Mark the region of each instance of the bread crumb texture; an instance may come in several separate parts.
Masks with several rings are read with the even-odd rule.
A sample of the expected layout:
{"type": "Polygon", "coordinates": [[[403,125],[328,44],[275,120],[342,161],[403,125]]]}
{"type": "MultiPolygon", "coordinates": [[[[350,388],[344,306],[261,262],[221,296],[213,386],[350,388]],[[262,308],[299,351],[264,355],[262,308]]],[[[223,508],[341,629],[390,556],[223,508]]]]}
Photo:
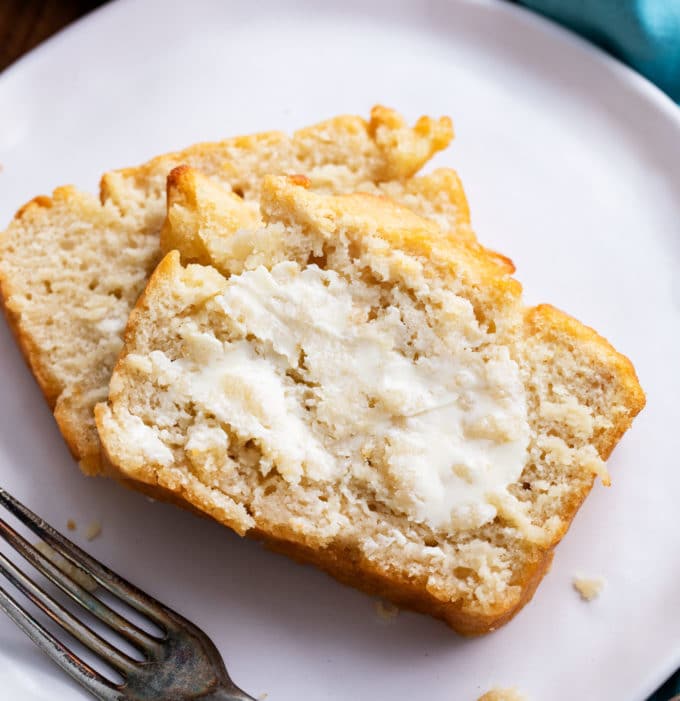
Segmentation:
{"type": "Polygon", "coordinates": [[[380,600],[375,603],[375,610],[379,620],[390,624],[396,618],[399,613],[399,608],[389,601],[380,600]]]}
{"type": "Polygon", "coordinates": [[[480,697],[479,697],[478,701],[528,701],[528,699],[515,688],[501,688],[497,687],[487,692],[480,697]]]}
{"type": "Polygon", "coordinates": [[[549,305],[526,309],[506,261],[469,238],[451,238],[441,224],[375,192],[335,196],[313,191],[305,181],[270,175],[261,182],[259,214],[229,190],[189,168],[179,168],[169,177],[168,214],[161,238],[167,252],[130,317],[123,348],[111,381],[109,399],[96,407],[97,425],[114,475],[150,485],[160,495],[189,504],[239,532],[268,540],[275,548],[316,563],[340,579],[397,603],[439,616],[462,633],[484,633],[504,623],[528,600],[550,561],[552,551],[598,474],[606,477],[604,461],[645,401],[631,364],[597,334],[549,305]]]}
{"type": "MultiPolygon", "coordinates": [[[[312,189],[323,193],[361,191],[387,194],[440,224],[447,235],[473,239],[465,197],[456,172],[443,168],[423,177],[414,175],[433,154],[447,146],[453,135],[450,119],[422,117],[412,128],[394,110],[375,106],[368,121],[356,116],[340,116],[291,134],[268,132],[193,146],[183,151],[161,156],[141,166],[107,173],[102,178],[98,199],[70,187],[58,187],[50,197],[38,196],[20,209],[6,231],[0,235],[0,293],[10,323],[71,450],[84,472],[94,474],[100,471],[100,446],[93,419],[93,405],[106,399],[109,378],[120,349],[127,317],[161,256],[159,233],[166,213],[166,177],[174,167],[182,164],[196,167],[227,189],[233,201],[246,205],[239,210],[243,221],[257,220],[262,177],[266,174],[303,174],[312,189]]],[[[189,252],[199,258],[205,253],[199,247],[189,252]]]]}
{"type": "Polygon", "coordinates": [[[578,576],[574,578],[572,583],[574,588],[583,600],[589,602],[598,597],[601,593],[607,581],[602,577],[586,577],[578,576]]]}
{"type": "Polygon", "coordinates": [[[85,536],[88,541],[92,541],[101,535],[102,531],[102,527],[101,522],[97,521],[92,521],[87,527],[85,532],[85,536]]]}

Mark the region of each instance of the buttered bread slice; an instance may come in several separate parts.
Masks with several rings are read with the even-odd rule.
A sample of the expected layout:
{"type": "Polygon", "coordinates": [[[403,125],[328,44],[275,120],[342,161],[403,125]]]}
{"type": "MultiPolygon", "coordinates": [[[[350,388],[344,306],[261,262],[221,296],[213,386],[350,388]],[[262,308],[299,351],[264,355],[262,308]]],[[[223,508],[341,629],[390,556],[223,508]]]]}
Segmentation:
{"type": "Polygon", "coordinates": [[[100,471],[100,448],[92,414],[95,403],[106,398],[109,378],[122,344],[122,334],[129,313],[161,256],[158,235],[166,213],[165,193],[167,174],[180,163],[195,166],[227,188],[235,198],[247,203],[257,218],[261,178],[268,173],[306,173],[317,192],[339,193],[357,190],[384,192],[437,222],[455,238],[473,240],[465,197],[456,173],[445,169],[420,177],[413,176],[434,153],[446,147],[452,138],[451,120],[423,117],[411,128],[396,111],[376,106],[368,120],[353,116],[337,117],[291,134],[269,132],[193,146],[183,151],[161,156],[139,167],[106,173],[102,178],[99,199],[70,187],[57,188],[51,197],[39,196],[21,208],[0,239],[0,297],[22,350],[47,399],[69,447],[85,472],[93,474],[100,471]]]}
{"type": "Polygon", "coordinates": [[[261,222],[248,226],[245,206],[189,169],[178,169],[170,176],[168,216],[161,240],[177,247],[162,260],[130,317],[121,354],[111,380],[108,402],[96,406],[96,424],[114,475],[207,514],[241,534],[251,534],[296,557],[316,563],[340,580],[441,618],[463,633],[486,633],[509,619],[530,597],[550,562],[551,554],[598,474],[606,478],[604,461],[645,402],[631,364],[596,333],[551,307],[524,308],[520,288],[499,259],[471,240],[452,241],[437,224],[384,197],[367,194],[331,196],[311,192],[303,178],[267,177],[261,190],[261,222]]]}

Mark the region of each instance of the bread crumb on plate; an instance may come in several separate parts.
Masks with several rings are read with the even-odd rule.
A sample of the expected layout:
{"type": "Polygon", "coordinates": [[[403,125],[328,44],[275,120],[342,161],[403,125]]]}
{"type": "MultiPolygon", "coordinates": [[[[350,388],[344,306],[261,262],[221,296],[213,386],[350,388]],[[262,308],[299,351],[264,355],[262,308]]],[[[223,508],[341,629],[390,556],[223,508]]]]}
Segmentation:
{"type": "Polygon", "coordinates": [[[51,547],[45,541],[37,541],[34,545],[35,548],[60,570],[78,584],[88,591],[93,593],[98,587],[96,581],[78,567],[74,565],[51,547]]]}
{"type": "Polygon", "coordinates": [[[395,619],[399,612],[399,608],[390,602],[381,600],[375,603],[375,610],[380,620],[387,622],[391,622],[395,619]]]}
{"type": "Polygon", "coordinates": [[[77,526],[76,522],[72,519],[68,519],[66,524],[69,531],[73,531],[76,530],[77,526]]]}
{"type": "Polygon", "coordinates": [[[605,579],[602,577],[585,577],[575,576],[572,583],[574,588],[583,600],[589,602],[598,597],[605,585],[605,579]]]}
{"type": "Polygon", "coordinates": [[[88,541],[92,541],[100,535],[102,531],[102,527],[100,521],[92,521],[88,526],[85,533],[85,536],[88,541]]]}
{"type": "Polygon", "coordinates": [[[527,701],[526,697],[515,688],[505,688],[495,687],[483,695],[484,696],[479,697],[478,701],[527,701]]]}

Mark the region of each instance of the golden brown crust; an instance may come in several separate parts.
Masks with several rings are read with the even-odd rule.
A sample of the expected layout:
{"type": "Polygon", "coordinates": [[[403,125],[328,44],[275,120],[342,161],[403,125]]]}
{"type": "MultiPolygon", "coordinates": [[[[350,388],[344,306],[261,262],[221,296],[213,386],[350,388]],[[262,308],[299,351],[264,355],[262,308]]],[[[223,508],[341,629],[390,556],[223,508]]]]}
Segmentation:
{"type": "Polygon", "coordinates": [[[203,517],[213,519],[247,537],[264,543],[272,550],[286,555],[303,564],[313,565],[321,569],[341,583],[358,589],[368,594],[388,599],[402,607],[440,619],[461,635],[470,636],[482,635],[493,631],[510,621],[532,598],[538,585],[550,568],[552,562],[554,546],[545,551],[523,570],[521,581],[516,583],[521,587],[520,596],[512,605],[498,612],[485,615],[478,612],[464,610],[462,601],[445,602],[435,596],[420,582],[385,574],[356,550],[334,543],[324,548],[317,548],[255,528],[244,533],[232,522],[214,513],[204,511],[197,507],[195,495],[182,486],[177,489],[171,489],[152,482],[144,482],[132,479],[118,469],[110,459],[105,459],[105,473],[127,488],[179,507],[203,517]]]}
{"type": "Polygon", "coordinates": [[[552,550],[548,551],[535,565],[525,570],[526,578],[522,584],[521,595],[515,604],[499,613],[485,615],[465,610],[462,601],[446,602],[434,596],[421,583],[386,575],[372,563],[361,557],[359,553],[334,544],[324,549],[316,549],[255,530],[246,534],[264,542],[273,550],[287,555],[300,562],[315,565],[343,583],[370,594],[388,599],[402,607],[432,616],[442,620],[459,634],[473,636],[489,633],[511,620],[532,597],[539,583],[548,570],[552,559],[552,550]]]}
{"type": "Polygon", "coordinates": [[[298,186],[308,189],[311,187],[311,181],[306,175],[300,174],[293,174],[288,176],[290,182],[298,186]]]}
{"type": "Polygon", "coordinates": [[[453,127],[450,118],[444,117],[437,120],[424,116],[417,121],[413,129],[409,129],[403,117],[394,111],[381,105],[373,107],[367,128],[368,132],[381,150],[389,154],[385,161],[384,180],[393,179],[404,179],[412,176],[433,153],[447,147],[453,137],[453,127]]]}
{"type": "MultiPolygon", "coordinates": [[[[196,262],[210,265],[212,260],[208,245],[199,234],[200,227],[197,212],[201,211],[201,216],[211,221],[217,218],[225,236],[240,229],[252,228],[261,223],[258,213],[239,196],[191,168],[186,166],[179,166],[171,171],[167,180],[167,216],[160,233],[160,248],[163,253],[180,249],[184,262],[196,262]]],[[[290,176],[298,179],[302,176],[290,176]]]]}
{"type": "Polygon", "coordinates": [[[43,195],[38,195],[18,209],[14,218],[19,219],[23,218],[25,214],[34,208],[49,208],[52,206],[53,202],[50,197],[43,195]]]}
{"type": "MultiPolygon", "coordinates": [[[[262,209],[265,220],[272,215],[281,216],[283,221],[293,212],[298,221],[309,220],[313,225],[329,231],[339,226],[353,227],[353,222],[372,222],[377,236],[387,241],[390,245],[410,254],[430,259],[435,266],[446,270],[446,274],[456,276],[458,266],[461,262],[470,270],[474,269],[479,275],[479,284],[486,284],[501,297],[506,295],[519,296],[521,292],[521,285],[508,275],[508,264],[499,260],[499,256],[474,241],[456,239],[454,253],[450,246],[442,245],[442,230],[436,223],[426,219],[385,196],[368,193],[352,193],[325,197],[322,205],[318,205],[318,195],[298,186],[287,178],[268,176],[263,181],[262,196],[262,209]]],[[[452,238],[445,235],[444,241],[451,244],[452,238]]]]}
{"type": "Polygon", "coordinates": [[[167,176],[167,190],[170,191],[179,187],[179,185],[184,177],[194,171],[191,167],[185,164],[186,165],[180,165],[172,169],[167,176]]]}

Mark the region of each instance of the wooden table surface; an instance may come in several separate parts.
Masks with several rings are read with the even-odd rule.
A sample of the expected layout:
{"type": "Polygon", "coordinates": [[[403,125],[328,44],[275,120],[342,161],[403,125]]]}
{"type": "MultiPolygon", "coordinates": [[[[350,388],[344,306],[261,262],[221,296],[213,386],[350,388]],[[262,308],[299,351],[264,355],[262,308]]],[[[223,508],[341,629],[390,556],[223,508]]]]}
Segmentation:
{"type": "Polygon", "coordinates": [[[103,4],[103,0],[0,0],[0,71],[45,39],[55,33],[60,29],[96,7],[103,4]]]}

